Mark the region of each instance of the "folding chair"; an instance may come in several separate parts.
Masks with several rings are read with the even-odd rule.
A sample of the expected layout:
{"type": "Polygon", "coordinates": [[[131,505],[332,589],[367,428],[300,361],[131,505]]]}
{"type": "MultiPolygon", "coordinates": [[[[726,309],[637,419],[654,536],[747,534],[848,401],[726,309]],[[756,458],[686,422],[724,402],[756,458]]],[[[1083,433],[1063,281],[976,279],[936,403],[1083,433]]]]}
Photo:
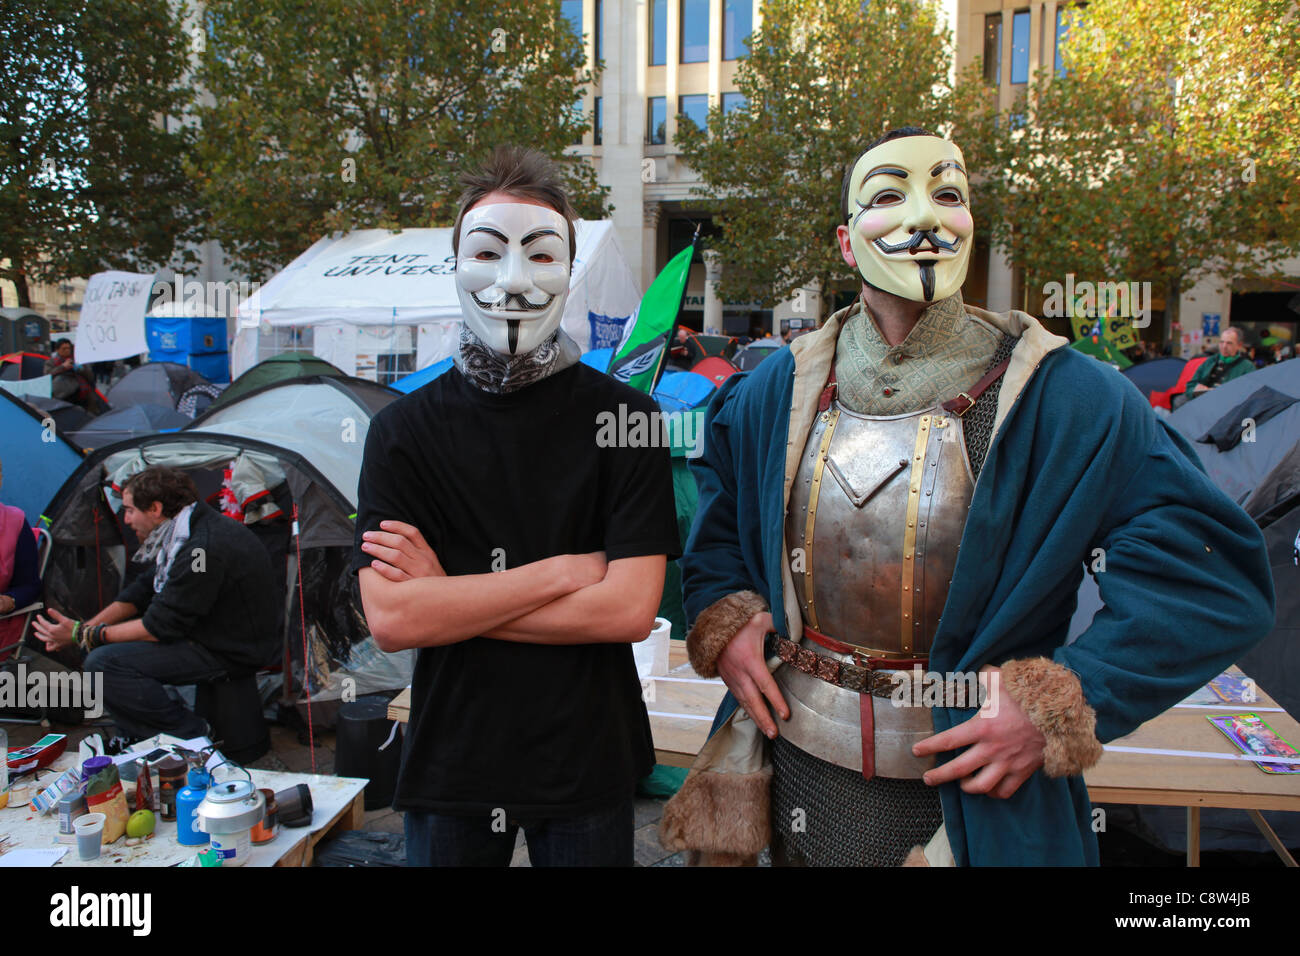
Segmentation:
{"type": "MultiPolygon", "coordinates": [[[[17,662],[24,652],[26,639],[30,631],[35,614],[46,606],[39,600],[24,607],[16,609],[6,614],[0,615],[0,620],[18,617],[24,617],[23,626],[17,642],[0,649],[0,663],[10,660],[17,662]]],[[[42,528],[34,528],[37,539],[38,576],[43,579],[52,548],[52,538],[48,531],[42,528]]]]}

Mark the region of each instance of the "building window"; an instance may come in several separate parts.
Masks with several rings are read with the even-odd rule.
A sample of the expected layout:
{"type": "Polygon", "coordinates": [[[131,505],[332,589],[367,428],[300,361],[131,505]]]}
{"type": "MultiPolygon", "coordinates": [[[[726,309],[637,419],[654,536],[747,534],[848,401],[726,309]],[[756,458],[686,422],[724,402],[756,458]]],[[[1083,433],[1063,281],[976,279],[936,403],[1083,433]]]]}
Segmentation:
{"type": "Polygon", "coordinates": [[[652,0],[650,7],[651,22],[650,37],[650,65],[664,65],[666,61],[667,37],[667,0],[652,0]]]}
{"type": "Polygon", "coordinates": [[[1000,13],[985,15],[984,45],[983,64],[985,81],[994,86],[1000,86],[1001,70],[1002,24],[1002,17],[1000,13]]]}
{"type": "Polygon", "coordinates": [[[1069,25],[1072,20],[1077,23],[1087,3],[1079,3],[1069,6],[1058,6],[1056,15],[1055,55],[1054,60],[1057,77],[1064,77],[1067,73],[1061,53],[1061,44],[1069,32],[1069,25]]]}
{"type": "Polygon", "coordinates": [[[601,61],[603,52],[603,0],[596,0],[595,4],[594,29],[594,54],[596,61],[601,61]]]}
{"type": "Polygon", "coordinates": [[[691,121],[701,130],[707,130],[708,106],[708,94],[692,94],[690,95],[683,95],[679,97],[679,113],[685,118],[691,121]]]}
{"type": "Polygon", "coordinates": [[[680,63],[707,62],[709,55],[709,12],[710,0],[680,0],[681,38],[681,50],[680,63]]]}
{"type": "Polygon", "coordinates": [[[649,101],[648,118],[648,133],[647,140],[650,145],[666,144],[666,97],[650,97],[649,101]]]}
{"type": "Polygon", "coordinates": [[[747,102],[746,98],[743,94],[736,92],[726,92],[722,94],[721,103],[724,115],[727,115],[736,110],[743,110],[747,108],[747,102]]]}
{"type": "Polygon", "coordinates": [[[752,0],[724,0],[723,23],[723,59],[732,60],[747,57],[749,53],[748,38],[752,32],[752,21],[753,7],[752,0]]]}
{"type": "MultiPolygon", "coordinates": [[[[575,100],[572,109],[572,113],[573,123],[576,127],[584,124],[586,118],[584,106],[584,97],[580,94],[575,100]]],[[[583,134],[579,133],[571,145],[583,145],[583,134]]]]}
{"type": "Polygon", "coordinates": [[[581,38],[583,34],[582,11],[583,4],[582,0],[561,0],[560,6],[562,16],[569,20],[576,36],[581,38]]]}
{"type": "Polygon", "coordinates": [[[596,96],[594,102],[593,127],[593,144],[598,146],[602,144],[603,119],[602,104],[602,97],[596,96]]]}
{"type": "Polygon", "coordinates": [[[1013,30],[1011,56],[1011,84],[1017,84],[1028,83],[1029,54],[1030,10],[1023,10],[1014,12],[1013,19],[1013,30]]]}

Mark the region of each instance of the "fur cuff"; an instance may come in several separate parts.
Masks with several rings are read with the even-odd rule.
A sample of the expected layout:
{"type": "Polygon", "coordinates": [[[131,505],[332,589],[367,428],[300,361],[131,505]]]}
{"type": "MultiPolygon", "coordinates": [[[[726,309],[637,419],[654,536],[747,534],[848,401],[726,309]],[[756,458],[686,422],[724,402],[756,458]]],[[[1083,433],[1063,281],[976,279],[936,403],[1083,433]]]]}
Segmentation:
{"type": "Polygon", "coordinates": [[[686,850],[699,851],[699,856],[692,855],[693,861],[706,865],[733,865],[750,863],[770,841],[769,799],[771,776],[770,766],[753,773],[692,772],[678,792],[665,806],[659,830],[661,846],[672,852],[686,850]]]}
{"type": "Polygon", "coordinates": [[[901,866],[908,868],[922,867],[929,868],[930,864],[925,854],[924,846],[916,845],[909,851],[901,866]]]}
{"type": "Polygon", "coordinates": [[[687,637],[688,656],[693,669],[702,677],[712,678],[717,676],[716,661],[731,639],[756,614],[767,610],[767,603],[754,591],[740,591],[727,595],[706,608],[697,618],[687,637]]]}
{"type": "Polygon", "coordinates": [[[1085,699],[1078,678],[1068,669],[1046,657],[1009,661],[1001,666],[1001,680],[1006,691],[1046,739],[1043,772],[1049,777],[1080,775],[1101,758],[1103,749],[1095,734],[1096,715],[1085,699]]]}

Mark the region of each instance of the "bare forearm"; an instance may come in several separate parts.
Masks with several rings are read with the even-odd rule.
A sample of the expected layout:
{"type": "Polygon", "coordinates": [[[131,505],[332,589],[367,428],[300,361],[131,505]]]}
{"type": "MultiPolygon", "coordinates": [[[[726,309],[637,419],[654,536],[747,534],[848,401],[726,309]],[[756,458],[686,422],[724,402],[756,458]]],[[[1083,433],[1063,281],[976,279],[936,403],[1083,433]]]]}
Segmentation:
{"type": "Polygon", "coordinates": [[[364,609],[372,634],[384,651],[450,644],[481,635],[505,622],[520,617],[571,592],[575,586],[563,563],[550,558],[501,572],[471,575],[424,577],[401,582],[387,581],[371,568],[362,568],[359,574],[364,609]]]}
{"type": "Polygon", "coordinates": [[[137,618],[121,623],[115,623],[111,626],[106,628],[103,636],[105,643],[122,643],[138,641],[157,642],[156,638],[148,632],[141,618],[137,618]]]}
{"type": "Polygon", "coordinates": [[[137,616],[137,610],[135,606],[126,602],[114,601],[92,618],[85,622],[85,626],[92,626],[100,624],[117,624],[131,619],[137,616]]]}
{"type": "Polygon", "coordinates": [[[557,645],[599,643],[634,643],[646,639],[654,625],[655,615],[661,599],[665,558],[629,559],[640,563],[620,569],[613,565],[604,580],[555,600],[527,614],[492,629],[485,636],[508,641],[557,645]]]}

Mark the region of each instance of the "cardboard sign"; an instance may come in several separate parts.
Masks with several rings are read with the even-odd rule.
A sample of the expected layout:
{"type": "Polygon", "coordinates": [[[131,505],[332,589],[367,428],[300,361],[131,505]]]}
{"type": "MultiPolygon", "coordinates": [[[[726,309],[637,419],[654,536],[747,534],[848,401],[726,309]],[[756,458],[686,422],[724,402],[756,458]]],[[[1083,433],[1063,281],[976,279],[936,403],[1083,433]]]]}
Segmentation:
{"type": "Polygon", "coordinates": [[[131,357],[148,351],[144,320],[150,301],[155,275],[114,271],[95,274],[89,281],[76,331],[74,357],[77,364],[131,357]]]}

